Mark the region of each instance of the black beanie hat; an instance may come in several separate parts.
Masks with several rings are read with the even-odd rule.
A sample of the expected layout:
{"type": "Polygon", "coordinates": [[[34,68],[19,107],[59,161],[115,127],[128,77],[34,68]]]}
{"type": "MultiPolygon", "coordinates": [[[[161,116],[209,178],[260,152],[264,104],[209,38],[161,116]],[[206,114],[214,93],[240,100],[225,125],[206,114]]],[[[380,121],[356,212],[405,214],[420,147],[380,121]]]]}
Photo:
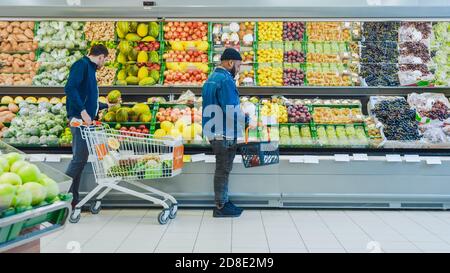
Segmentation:
{"type": "Polygon", "coordinates": [[[242,58],[239,52],[233,48],[226,48],[221,56],[221,61],[228,60],[237,60],[242,61],[242,58]]]}

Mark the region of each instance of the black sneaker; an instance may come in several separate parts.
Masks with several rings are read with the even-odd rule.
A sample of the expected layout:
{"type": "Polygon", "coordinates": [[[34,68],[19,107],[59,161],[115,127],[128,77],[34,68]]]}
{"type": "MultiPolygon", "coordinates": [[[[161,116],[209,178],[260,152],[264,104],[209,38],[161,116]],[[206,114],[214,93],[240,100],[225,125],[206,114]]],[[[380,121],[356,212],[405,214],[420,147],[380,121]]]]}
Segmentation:
{"type": "Polygon", "coordinates": [[[242,213],[243,212],[243,208],[238,207],[235,205],[230,201],[228,203],[233,207],[235,207],[233,208],[241,212],[242,213]]]}
{"type": "Polygon", "coordinates": [[[241,215],[242,211],[243,210],[235,206],[230,202],[226,202],[222,209],[214,208],[213,215],[213,217],[238,217],[241,215]]]}

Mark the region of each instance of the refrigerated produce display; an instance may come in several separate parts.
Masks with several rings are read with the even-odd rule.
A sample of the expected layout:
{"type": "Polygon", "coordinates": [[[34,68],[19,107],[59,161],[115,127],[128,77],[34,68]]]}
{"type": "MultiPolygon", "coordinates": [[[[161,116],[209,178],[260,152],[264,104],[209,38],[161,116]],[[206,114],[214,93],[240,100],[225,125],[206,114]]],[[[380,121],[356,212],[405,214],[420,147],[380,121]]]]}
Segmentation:
{"type": "MultiPolygon", "coordinates": [[[[248,131],[248,141],[278,140],[281,157],[280,169],[270,166],[262,172],[272,175],[290,175],[298,171],[282,164],[292,156],[348,154],[368,154],[371,160],[355,163],[364,165],[366,173],[384,173],[382,164],[372,171],[372,157],[383,157],[391,153],[446,157],[450,155],[450,67],[449,63],[450,21],[445,18],[394,18],[321,17],[266,17],[196,16],[159,18],[139,16],[126,17],[102,16],[88,13],[85,17],[50,17],[0,20],[0,140],[26,152],[42,154],[70,154],[72,137],[67,120],[64,89],[71,65],[88,52],[93,45],[104,44],[110,51],[106,65],[97,71],[100,101],[118,104],[101,112],[98,119],[123,134],[150,133],[156,139],[173,138],[183,140],[186,155],[211,154],[209,142],[203,135],[201,123],[202,115],[201,88],[207,78],[220,63],[221,52],[231,46],[241,53],[243,60],[236,82],[241,98],[241,109],[251,116],[250,122],[257,128],[248,131]]],[[[195,179],[205,172],[204,162],[200,168],[186,172],[195,179]]],[[[334,166],[325,170],[331,174],[327,179],[341,179],[334,166]]],[[[308,181],[314,181],[316,172],[304,170],[308,181]]],[[[310,166],[321,169],[322,164],[310,166]]]]}

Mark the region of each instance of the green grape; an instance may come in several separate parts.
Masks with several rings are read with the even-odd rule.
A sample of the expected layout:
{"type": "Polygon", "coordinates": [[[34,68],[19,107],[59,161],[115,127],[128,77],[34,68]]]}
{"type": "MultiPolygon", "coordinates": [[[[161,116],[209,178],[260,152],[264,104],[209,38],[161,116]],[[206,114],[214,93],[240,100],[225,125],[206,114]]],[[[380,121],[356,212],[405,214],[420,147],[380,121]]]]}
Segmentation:
{"type": "Polygon", "coordinates": [[[345,127],[343,126],[336,126],[336,134],[338,138],[346,138],[346,136],[345,127]]]}
{"type": "Polygon", "coordinates": [[[326,131],[327,135],[329,139],[335,139],[337,138],[336,133],[334,126],[327,126],[326,131]]]}
{"type": "Polygon", "coordinates": [[[306,125],[302,125],[301,128],[301,136],[304,138],[311,138],[311,132],[309,126],[306,125]]]}
{"type": "Polygon", "coordinates": [[[290,133],[291,137],[294,136],[300,136],[299,127],[294,125],[290,126],[290,133]]]}
{"type": "Polygon", "coordinates": [[[353,125],[346,125],[345,127],[346,135],[350,138],[354,138],[356,134],[355,129],[353,125]]]}

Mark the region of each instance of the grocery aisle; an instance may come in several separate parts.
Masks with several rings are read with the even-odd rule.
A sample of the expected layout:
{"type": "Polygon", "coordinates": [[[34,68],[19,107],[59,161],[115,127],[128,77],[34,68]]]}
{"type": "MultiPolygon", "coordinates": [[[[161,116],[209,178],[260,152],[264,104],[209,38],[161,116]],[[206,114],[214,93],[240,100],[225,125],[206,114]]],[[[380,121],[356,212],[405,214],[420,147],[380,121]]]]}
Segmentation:
{"type": "Polygon", "coordinates": [[[149,253],[174,252],[248,252],[252,253],[259,252],[295,252],[299,253],[316,252],[359,252],[450,252],[450,213],[443,211],[380,211],[358,210],[246,210],[240,218],[228,219],[214,219],[210,210],[202,210],[184,209],[180,210],[176,220],[164,226],[159,225],[155,218],[159,211],[155,209],[133,209],[111,210],[104,209],[97,216],[86,212],[78,224],[68,224],[65,230],[44,238],[41,242],[42,252],[145,252],[149,253]]]}

